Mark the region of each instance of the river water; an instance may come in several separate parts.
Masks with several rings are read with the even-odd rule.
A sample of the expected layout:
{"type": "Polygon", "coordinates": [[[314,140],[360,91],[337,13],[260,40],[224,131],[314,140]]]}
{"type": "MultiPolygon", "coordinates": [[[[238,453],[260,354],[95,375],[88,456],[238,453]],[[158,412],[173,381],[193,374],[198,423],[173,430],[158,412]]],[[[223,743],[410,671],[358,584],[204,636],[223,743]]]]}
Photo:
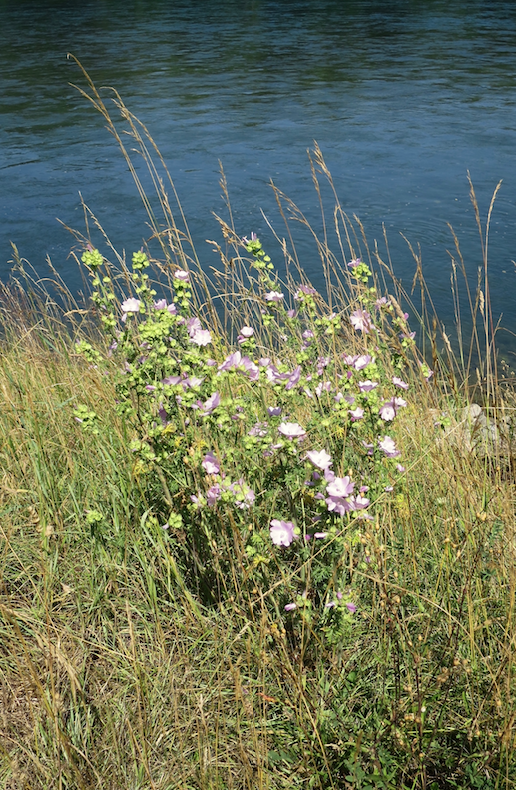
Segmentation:
{"type": "MultiPolygon", "coordinates": [[[[278,231],[283,232],[269,180],[291,197],[318,228],[318,205],[305,152],[317,139],[333,176],[344,210],[361,218],[371,245],[385,224],[396,273],[410,285],[415,263],[401,234],[422,251],[423,270],[440,315],[452,329],[453,315],[449,284],[453,243],[447,222],[456,230],[472,283],[483,260],[469,196],[468,169],[474,183],[482,217],[486,216],[493,189],[503,179],[493,214],[489,250],[493,311],[508,331],[499,336],[502,349],[509,355],[516,347],[512,334],[516,329],[516,237],[514,225],[516,205],[516,7],[514,2],[462,0],[151,0],[0,0],[0,280],[9,279],[12,241],[43,277],[46,255],[73,290],[80,288],[80,278],[69,252],[74,240],[55,219],[84,230],[79,192],[119,248],[136,249],[149,234],[132,178],[101,118],[69,83],[86,84],[76,65],[65,56],[73,52],[99,86],[115,86],[130,109],[147,125],[170,168],[204,266],[216,263],[205,238],[221,238],[212,213],[225,214],[219,183],[219,159],[227,175],[236,227],[242,235],[255,231],[270,239],[260,208],[278,231]]],[[[305,270],[317,286],[323,279],[315,246],[300,233],[298,247],[305,270]]]]}

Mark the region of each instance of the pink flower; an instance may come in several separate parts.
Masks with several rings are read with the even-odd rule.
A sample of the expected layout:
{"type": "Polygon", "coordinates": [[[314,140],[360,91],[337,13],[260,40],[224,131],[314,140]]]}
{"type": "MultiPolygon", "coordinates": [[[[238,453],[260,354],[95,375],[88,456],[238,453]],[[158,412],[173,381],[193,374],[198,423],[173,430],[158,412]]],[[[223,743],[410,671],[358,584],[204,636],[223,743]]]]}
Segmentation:
{"type": "Polygon", "coordinates": [[[229,489],[235,497],[235,506],[240,509],[248,509],[253,505],[255,498],[255,493],[242,478],[232,483],[229,489]]]}
{"type": "Polygon", "coordinates": [[[378,382],[373,382],[369,380],[368,380],[357,383],[359,388],[362,393],[366,392],[370,392],[378,386],[378,382]]]}
{"type": "Polygon", "coordinates": [[[217,392],[213,393],[201,407],[203,412],[205,416],[211,414],[220,404],[220,394],[217,392]]]}
{"type": "Polygon", "coordinates": [[[385,296],[382,297],[376,300],[375,305],[376,308],[379,309],[382,307],[389,307],[391,303],[389,302],[385,296]]]}
{"type": "Polygon", "coordinates": [[[349,410],[348,412],[353,422],[362,419],[364,415],[364,409],[360,407],[358,407],[353,410],[349,410]]]}
{"type": "Polygon", "coordinates": [[[334,512],[342,516],[347,512],[355,508],[348,498],[352,494],[355,484],[351,482],[349,476],[342,478],[335,477],[333,481],[328,483],[326,491],[328,496],[325,500],[327,507],[330,512],[334,512]]]}
{"type": "Polygon", "coordinates": [[[208,489],[207,494],[207,505],[210,507],[214,507],[216,503],[220,497],[222,492],[219,484],[215,484],[208,489]]]}
{"type": "Polygon", "coordinates": [[[227,356],[223,363],[220,364],[218,368],[219,371],[227,371],[235,367],[239,366],[242,358],[241,351],[236,351],[231,354],[227,356]]]}
{"type": "Polygon", "coordinates": [[[360,495],[350,497],[349,502],[352,510],[357,510],[364,509],[368,507],[370,503],[370,499],[363,497],[359,494],[360,495]]]}
{"type": "Polygon", "coordinates": [[[189,282],[190,278],[190,273],[184,270],[176,270],[174,273],[174,277],[179,280],[183,282],[189,282]]]}
{"type": "Polygon", "coordinates": [[[353,362],[353,367],[358,371],[363,369],[373,361],[371,355],[362,355],[356,358],[354,364],[353,362]]]}
{"type": "Polygon", "coordinates": [[[293,522],[274,519],[270,523],[270,536],[274,545],[287,547],[291,544],[295,537],[294,532],[294,526],[293,522]]]}
{"type": "Polygon", "coordinates": [[[388,436],[384,436],[384,438],[378,442],[378,447],[384,452],[387,457],[392,458],[399,456],[400,454],[396,447],[394,440],[388,436]]]}
{"type": "Polygon", "coordinates": [[[346,498],[352,494],[354,489],[354,483],[350,479],[348,475],[343,478],[336,477],[333,482],[329,483],[327,487],[327,494],[332,497],[346,498]]]}
{"type": "Polygon", "coordinates": [[[291,389],[299,382],[301,374],[301,367],[299,364],[295,369],[290,375],[285,386],[285,390],[288,391],[291,389]]]}
{"type": "Polygon", "coordinates": [[[270,293],[265,294],[265,297],[266,301],[273,302],[279,303],[284,297],[283,293],[278,292],[274,291],[268,292],[270,293]]]}
{"type": "Polygon", "coordinates": [[[238,343],[241,344],[245,342],[249,339],[254,335],[254,329],[244,325],[241,329],[237,339],[238,343]]]}
{"type": "Polygon", "coordinates": [[[284,436],[289,439],[300,438],[304,437],[306,435],[306,431],[297,423],[288,423],[282,422],[278,428],[278,432],[284,436]]]}
{"type": "Polygon", "coordinates": [[[315,466],[322,470],[327,469],[332,463],[332,457],[324,450],[319,451],[308,451],[306,456],[309,461],[315,466]]]}
{"type": "Polygon", "coordinates": [[[302,300],[304,296],[310,295],[314,295],[317,293],[315,289],[309,286],[305,285],[301,285],[294,295],[294,300],[302,300]]]}
{"type": "Polygon", "coordinates": [[[140,309],[141,301],[133,297],[126,299],[121,305],[121,308],[124,313],[138,313],[140,309]]]}
{"type": "Polygon", "coordinates": [[[392,379],[393,384],[394,384],[400,388],[407,390],[409,387],[408,383],[404,382],[401,378],[394,376],[392,379]]]}
{"type": "Polygon", "coordinates": [[[396,415],[399,408],[404,407],[407,405],[406,401],[403,399],[395,396],[389,401],[383,404],[379,411],[379,414],[382,419],[386,421],[392,421],[396,415]]]}
{"type": "Polygon", "coordinates": [[[202,465],[206,472],[211,475],[214,474],[218,474],[220,471],[220,463],[216,457],[211,452],[206,454],[202,462],[202,465]]]}
{"type": "Polygon", "coordinates": [[[354,329],[364,333],[368,333],[373,327],[372,321],[370,316],[368,312],[361,309],[357,309],[350,317],[350,321],[354,329]]]}
{"type": "Polygon", "coordinates": [[[391,421],[396,417],[396,412],[394,407],[391,401],[389,401],[382,405],[379,410],[379,417],[385,421],[391,421]]]}
{"type": "Polygon", "coordinates": [[[297,609],[297,604],[295,603],[290,603],[284,606],[284,610],[287,612],[293,611],[293,610],[297,609]]]}

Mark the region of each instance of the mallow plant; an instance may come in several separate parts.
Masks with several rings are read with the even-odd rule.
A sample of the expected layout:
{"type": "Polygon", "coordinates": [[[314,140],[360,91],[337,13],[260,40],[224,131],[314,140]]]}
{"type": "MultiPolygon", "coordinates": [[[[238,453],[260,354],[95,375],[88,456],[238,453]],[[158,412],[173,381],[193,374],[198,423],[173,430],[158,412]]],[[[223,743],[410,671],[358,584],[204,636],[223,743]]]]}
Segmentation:
{"type": "MultiPolygon", "coordinates": [[[[415,348],[406,317],[392,299],[377,294],[368,265],[357,259],[348,264],[351,285],[350,302],[338,312],[330,312],[320,294],[306,281],[288,289],[280,280],[256,235],[241,241],[248,257],[253,309],[247,311],[245,320],[234,314],[231,338],[211,328],[192,297],[194,273],[182,268],[173,272],[171,293],[160,299],[151,284],[148,259],[143,250],[134,254],[128,280],[132,291],[120,296],[107,264],[98,250],[89,247],[81,257],[93,284],[92,300],[109,341],[110,364],[84,342],[77,348],[91,364],[105,366],[106,374],[115,376],[116,402],[112,406],[130,427],[135,476],[146,485],[151,519],[190,592],[206,605],[230,599],[251,608],[258,600],[284,621],[291,637],[309,643],[313,635],[329,644],[339,641],[367,600],[352,571],[357,566],[372,572],[375,560],[362,539],[376,521],[382,502],[391,495],[405,469],[395,423],[409,404],[409,386],[403,378],[408,346],[415,348]]],[[[78,404],[74,415],[94,436],[96,415],[78,404]]],[[[428,378],[431,372],[421,363],[422,376],[428,378]]]]}

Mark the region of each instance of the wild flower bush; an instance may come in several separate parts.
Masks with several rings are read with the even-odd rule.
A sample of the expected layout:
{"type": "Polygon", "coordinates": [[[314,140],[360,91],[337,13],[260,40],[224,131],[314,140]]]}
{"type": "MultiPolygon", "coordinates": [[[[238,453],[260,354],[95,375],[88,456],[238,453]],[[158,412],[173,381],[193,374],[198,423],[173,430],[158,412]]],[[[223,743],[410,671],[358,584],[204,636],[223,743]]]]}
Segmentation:
{"type": "MultiPolygon", "coordinates": [[[[158,300],[149,282],[149,260],[143,251],[133,254],[131,280],[134,294],[120,300],[99,251],[89,248],[81,257],[93,280],[93,300],[110,341],[109,352],[115,361],[117,411],[132,426],[136,476],[145,476],[152,492],[152,517],[168,537],[168,549],[176,557],[188,586],[204,603],[242,593],[247,601],[259,594],[267,600],[267,605],[308,636],[316,634],[328,644],[338,643],[360,605],[360,591],[351,584],[349,556],[376,517],[377,503],[391,494],[404,470],[396,436],[396,417],[407,405],[403,368],[408,362],[406,347],[414,348],[406,317],[392,300],[377,295],[368,266],[357,258],[347,264],[354,293],[350,309],[329,313],[320,295],[305,282],[287,292],[255,234],[241,242],[250,258],[254,311],[249,325],[235,319],[236,344],[206,327],[192,300],[192,273],[181,268],[173,271],[173,294],[158,300]]],[[[75,416],[91,431],[94,415],[79,405],[75,416]]],[[[360,559],[361,566],[372,569],[373,559],[365,550],[360,559]]],[[[83,345],[79,349],[93,364],[100,364],[83,345]]],[[[431,373],[420,363],[426,378],[431,373]]]]}

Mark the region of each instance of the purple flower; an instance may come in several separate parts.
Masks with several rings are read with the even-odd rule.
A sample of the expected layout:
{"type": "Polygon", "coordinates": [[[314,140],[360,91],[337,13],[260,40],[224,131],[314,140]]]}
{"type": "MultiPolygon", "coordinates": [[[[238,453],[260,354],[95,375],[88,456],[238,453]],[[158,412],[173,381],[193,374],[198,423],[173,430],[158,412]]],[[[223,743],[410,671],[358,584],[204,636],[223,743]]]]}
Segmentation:
{"type": "Polygon", "coordinates": [[[328,533],[324,532],[317,532],[312,536],[316,539],[324,539],[326,538],[328,533]]]}
{"type": "Polygon", "coordinates": [[[217,474],[220,472],[220,463],[216,457],[211,452],[206,454],[202,462],[202,465],[208,475],[217,474]]]}
{"type": "Polygon", "coordinates": [[[268,407],[267,410],[269,416],[271,417],[276,416],[280,416],[282,411],[281,407],[268,407]]]}
{"type": "Polygon", "coordinates": [[[357,608],[355,604],[351,602],[346,602],[345,606],[349,611],[351,613],[355,613],[357,608]]]}
{"type": "Polygon", "coordinates": [[[190,280],[190,273],[184,270],[176,270],[173,276],[180,281],[185,282],[189,282],[190,280]]]}
{"type": "Polygon", "coordinates": [[[389,302],[385,296],[382,297],[376,300],[375,305],[376,308],[379,309],[382,307],[389,307],[391,303],[389,302]]]}
{"type": "Polygon", "coordinates": [[[360,495],[350,497],[349,502],[352,510],[359,510],[364,509],[368,507],[370,503],[370,499],[363,497],[359,494],[360,495]]]}
{"type": "Polygon", "coordinates": [[[358,407],[353,410],[349,410],[348,412],[353,422],[362,419],[364,415],[364,409],[360,407],[358,407]]]}
{"type": "Polygon", "coordinates": [[[378,442],[378,447],[384,452],[387,457],[392,458],[399,456],[400,454],[396,447],[394,440],[388,436],[384,436],[384,438],[378,442]]]}
{"type": "Polygon", "coordinates": [[[158,310],[165,309],[167,308],[167,304],[166,299],[162,299],[157,301],[153,303],[153,309],[158,310]]]}
{"type": "Polygon", "coordinates": [[[355,330],[365,333],[369,333],[373,326],[370,316],[368,312],[361,309],[358,309],[350,315],[350,322],[355,330]]]}
{"type": "Polygon", "coordinates": [[[302,300],[305,296],[314,295],[317,293],[315,289],[309,286],[305,285],[301,285],[294,295],[294,300],[302,300]]]}
{"type": "Polygon", "coordinates": [[[249,430],[248,434],[249,436],[258,437],[262,438],[266,436],[268,429],[268,422],[258,422],[249,430]]]}
{"type": "Polygon", "coordinates": [[[284,436],[289,439],[300,438],[304,437],[306,435],[306,431],[297,423],[288,423],[282,422],[278,428],[278,432],[284,436]]]}
{"type": "Polygon", "coordinates": [[[238,343],[240,344],[245,342],[254,335],[254,329],[244,325],[241,329],[237,339],[238,343]]]}
{"type": "Polygon", "coordinates": [[[361,393],[369,392],[376,388],[378,386],[378,382],[373,382],[369,380],[365,380],[367,381],[358,382],[358,386],[360,390],[361,393]]]}
{"type": "Polygon", "coordinates": [[[163,427],[166,427],[169,421],[168,419],[168,415],[163,405],[164,404],[160,404],[158,411],[158,414],[160,418],[163,427]]]}
{"type": "Polygon", "coordinates": [[[284,610],[287,612],[293,611],[293,610],[297,609],[297,604],[295,603],[290,603],[284,606],[284,610]]]}
{"type": "Polygon", "coordinates": [[[221,489],[220,484],[216,483],[208,489],[207,494],[207,503],[209,507],[214,507],[221,495],[221,489]]]}
{"type": "Polygon", "coordinates": [[[361,370],[366,367],[373,361],[371,355],[361,355],[356,358],[353,364],[353,366],[357,371],[361,370]]]}
{"type": "Polygon", "coordinates": [[[350,496],[353,492],[355,484],[350,479],[348,475],[343,478],[336,477],[332,482],[330,482],[327,487],[327,494],[331,496],[343,498],[350,496]]]}
{"type": "Polygon", "coordinates": [[[398,463],[396,466],[397,471],[401,473],[406,471],[405,468],[405,467],[398,463]]]}
{"type": "Polygon", "coordinates": [[[301,367],[299,364],[295,369],[290,375],[285,386],[285,390],[288,391],[294,387],[299,381],[301,373],[301,367]]]}
{"type": "Polygon", "coordinates": [[[211,414],[220,404],[220,394],[217,392],[213,393],[201,407],[203,412],[205,416],[211,414]]]}
{"type": "Polygon", "coordinates": [[[402,389],[406,390],[409,388],[409,384],[402,380],[401,378],[394,376],[392,379],[393,384],[397,386],[402,389]]]}
{"type": "Polygon", "coordinates": [[[238,509],[247,509],[254,504],[255,497],[255,493],[246,483],[242,477],[229,487],[229,489],[235,497],[235,504],[238,509]]]}
{"type": "Polygon", "coordinates": [[[330,512],[334,512],[342,516],[347,512],[354,509],[348,498],[352,493],[354,488],[354,483],[351,482],[349,476],[342,478],[335,477],[333,481],[328,483],[326,491],[328,495],[325,500],[327,507],[330,512]]]}
{"type": "Polygon", "coordinates": [[[319,451],[308,451],[306,455],[307,459],[315,466],[322,470],[327,469],[332,463],[332,457],[324,450],[319,451]]]}
{"type": "Polygon", "coordinates": [[[206,505],[206,500],[204,496],[203,496],[199,491],[197,495],[191,495],[190,498],[193,504],[196,505],[197,509],[199,510],[206,505]]]}
{"type": "Polygon", "coordinates": [[[279,303],[284,297],[284,294],[279,292],[273,291],[270,292],[266,294],[265,293],[265,297],[266,301],[279,303]]]}
{"type": "Polygon", "coordinates": [[[199,317],[191,317],[187,322],[187,329],[190,336],[191,337],[198,331],[202,329],[202,326],[199,317]]]}
{"type": "Polygon", "coordinates": [[[388,401],[381,406],[379,410],[379,417],[385,421],[392,421],[396,415],[396,411],[391,401],[388,401]]]}
{"type": "Polygon", "coordinates": [[[162,381],[162,384],[166,386],[175,386],[181,382],[182,381],[181,376],[167,376],[169,377],[165,377],[162,381]]]}
{"type": "Polygon", "coordinates": [[[295,537],[294,532],[294,526],[293,522],[274,519],[270,523],[270,536],[273,544],[279,546],[283,546],[287,547],[291,544],[295,537]]]}
{"type": "Polygon", "coordinates": [[[327,381],[325,382],[319,382],[315,389],[315,394],[319,397],[320,397],[323,391],[329,392],[331,389],[331,382],[327,381]]]}
{"type": "Polygon", "coordinates": [[[400,407],[405,407],[407,404],[405,400],[401,398],[395,396],[389,401],[385,402],[382,406],[379,411],[379,416],[385,421],[389,421],[393,420],[397,413],[400,407]]]}
{"type": "Polygon", "coordinates": [[[317,373],[320,377],[321,376],[325,367],[329,364],[331,360],[330,357],[324,357],[320,356],[317,360],[317,373]]]}
{"type": "Polygon", "coordinates": [[[239,366],[242,358],[241,351],[236,351],[231,354],[227,356],[223,363],[222,362],[218,367],[219,372],[226,371],[239,366]]]}
{"type": "Polygon", "coordinates": [[[141,301],[133,297],[126,299],[121,305],[121,308],[124,313],[137,313],[140,309],[141,301]]]}
{"type": "Polygon", "coordinates": [[[347,263],[347,266],[351,268],[355,268],[361,265],[362,262],[360,258],[357,258],[347,263]]]}

